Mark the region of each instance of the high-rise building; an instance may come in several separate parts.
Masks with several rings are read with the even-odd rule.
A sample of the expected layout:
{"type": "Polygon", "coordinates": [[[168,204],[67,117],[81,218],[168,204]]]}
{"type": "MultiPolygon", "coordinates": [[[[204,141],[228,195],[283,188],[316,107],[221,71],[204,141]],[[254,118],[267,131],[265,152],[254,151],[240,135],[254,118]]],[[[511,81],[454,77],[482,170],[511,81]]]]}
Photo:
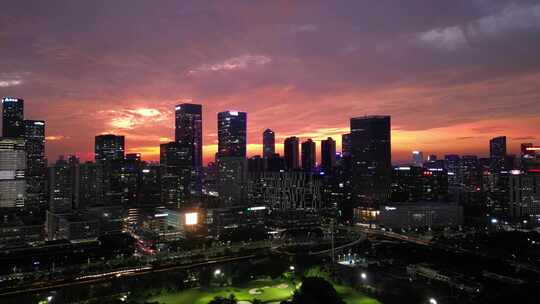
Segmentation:
{"type": "Polygon", "coordinates": [[[332,173],[336,165],[336,142],[330,137],[329,136],[326,140],[322,140],[321,143],[321,165],[323,172],[328,173],[332,173]]]}
{"type": "Polygon", "coordinates": [[[308,172],[313,172],[315,168],[316,160],[316,146],[315,142],[311,139],[307,139],[306,141],[302,142],[301,147],[301,153],[302,167],[303,171],[308,172]]]}
{"type": "Polygon", "coordinates": [[[289,137],[285,139],[284,144],[284,156],[286,165],[288,170],[295,170],[299,168],[299,156],[300,158],[299,149],[299,140],[298,138],[293,136],[294,137],[289,137]]]}
{"type": "Polygon", "coordinates": [[[24,137],[24,101],[23,99],[8,97],[3,97],[2,100],[2,105],[3,109],[2,114],[2,119],[3,123],[2,134],[3,137],[20,138],[24,137]]]}
{"type": "Polygon", "coordinates": [[[263,156],[264,158],[268,158],[272,157],[275,153],[275,133],[270,129],[266,129],[263,133],[263,156]]]}
{"type": "Polygon", "coordinates": [[[164,171],[162,177],[162,202],[165,204],[171,204],[180,205],[186,202],[192,191],[195,192],[193,163],[192,156],[193,156],[191,147],[179,142],[172,142],[160,145],[160,163],[164,171]]]}
{"type": "Polygon", "coordinates": [[[460,163],[461,159],[459,155],[452,154],[450,155],[445,155],[445,167],[447,171],[449,188],[450,186],[451,190],[454,190],[460,183],[461,178],[460,163]]]}
{"type": "Polygon", "coordinates": [[[25,178],[26,162],[25,142],[23,139],[7,138],[0,138],[0,209],[5,208],[21,208],[25,206],[26,192],[26,182],[25,178]]]}
{"type": "Polygon", "coordinates": [[[218,157],[227,157],[225,156],[246,158],[247,130],[247,113],[235,111],[227,111],[218,113],[218,157]]]}
{"type": "Polygon", "coordinates": [[[202,163],[203,153],[202,116],[202,105],[185,103],[175,106],[175,142],[177,142],[188,155],[184,157],[186,162],[185,164],[186,174],[190,175],[185,177],[189,182],[187,192],[200,193],[202,186],[202,163]],[[191,163],[187,163],[187,159],[191,161],[191,163]]]}
{"type": "Polygon", "coordinates": [[[71,212],[73,208],[73,198],[76,190],[74,187],[75,183],[73,179],[74,174],[72,166],[63,156],[60,156],[56,163],[49,168],[49,210],[53,213],[58,214],[71,212]]]}
{"type": "Polygon", "coordinates": [[[412,162],[415,166],[422,167],[424,162],[423,155],[422,151],[414,150],[416,151],[412,151],[412,162]]]}
{"type": "Polygon", "coordinates": [[[506,138],[505,136],[500,136],[493,138],[489,141],[490,148],[491,168],[494,172],[502,171],[500,170],[506,169],[506,159],[507,155],[506,138]]]}
{"type": "Polygon", "coordinates": [[[241,205],[244,203],[246,192],[245,193],[247,174],[247,160],[243,157],[223,156],[218,158],[217,167],[218,165],[218,190],[221,203],[225,206],[237,205],[241,205]]]}
{"type": "Polygon", "coordinates": [[[218,190],[221,203],[227,206],[243,204],[245,193],[245,181],[247,170],[246,154],[247,113],[234,111],[218,112],[218,151],[217,155],[218,177],[218,190]]]}
{"type": "Polygon", "coordinates": [[[79,181],[80,179],[79,192],[79,199],[80,199],[78,208],[81,209],[92,206],[97,205],[103,201],[103,185],[100,181],[100,179],[103,175],[102,171],[103,167],[93,162],[86,162],[79,165],[79,170],[80,174],[79,181]]]}
{"type": "Polygon", "coordinates": [[[106,134],[102,135],[95,136],[95,159],[96,163],[102,163],[106,161],[119,160],[123,160],[125,153],[125,140],[124,136],[122,136],[111,134],[106,134]]]}
{"type": "Polygon", "coordinates": [[[431,154],[432,155],[428,155],[427,160],[428,163],[432,163],[437,162],[437,155],[431,154]]]}
{"type": "Polygon", "coordinates": [[[26,172],[27,188],[27,207],[35,209],[41,209],[45,210],[47,204],[46,199],[46,173],[47,171],[45,159],[45,122],[41,120],[25,120],[24,123],[25,134],[24,134],[27,159],[27,168],[26,172]]]}
{"type": "Polygon", "coordinates": [[[391,120],[390,116],[365,116],[363,117],[351,118],[351,143],[353,191],[356,201],[367,204],[387,201],[390,196],[390,189],[392,169],[391,160],[391,120]]]}
{"type": "Polygon", "coordinates": [[[498,137],[492,138],[490,141],[490,157],[493,159],[504,159],[506,156],[506,150],[507,152],[506,145],[506,136],[500,136],[498,137]]]}
{"type": "Polygon", "coordinates": [[[351,154],[351,134],[349,133],[345,133],[347,134],[342,134],[342,156],[345,158],[350,156],[351,154]]]}

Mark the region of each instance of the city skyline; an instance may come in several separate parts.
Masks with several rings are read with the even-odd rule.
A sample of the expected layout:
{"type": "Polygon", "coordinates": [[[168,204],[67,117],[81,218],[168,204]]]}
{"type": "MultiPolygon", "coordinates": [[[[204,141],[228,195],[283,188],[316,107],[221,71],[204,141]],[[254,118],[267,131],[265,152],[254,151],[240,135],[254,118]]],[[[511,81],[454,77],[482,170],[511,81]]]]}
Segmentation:
{"type": "Polygon", "coordinates": [[[538,136],[530,126],[540,124],[540,65],[537,54],[540,44],[539,4],[529,0],[518,3],[475,1],[424,5],[422,1],[409,2],[405,5],[390,3],[367,4],[354,2],[333,4],[329,9],[328,3],[224,4],[163,2],[158,6],[138,1],[125,11],[126,2],[70,4],[64,1],[37,3],[19,1],[6,4],[0,37],[7,47],[1,49],[0,95],[24,98],[27,119],[41,119],[47,122],[47,157],[55,160],[59,154],[77,154],[84,160],[93,159],[93,139],[95,135],[109,133],[126,135],[126,153],[140,152],[146,160],[159,160],[159,144],[174,140],[174,105],[186,102],[203,104],[204,163],[212,160],[217,149],[216,113],[227,110],[248,112],[248,156],[262,153],[262,131],[270,127],[276,134],[276,152],[283,154],[282,139],[292,136],[320,141],[330,136],[336,140],[337,150],[341,150],[341,134],[348,132],[349,117],[368,115],[392,115],[393,161],[409,161],[411,150],[420,150],[427,154],[466,154],[489,155],[487,144],[490,138],[506,134],[510,153],[518,154],[520,142],[538,142],[538,136]],[[517,58],[510,64],[505,58],[517,58]]]}

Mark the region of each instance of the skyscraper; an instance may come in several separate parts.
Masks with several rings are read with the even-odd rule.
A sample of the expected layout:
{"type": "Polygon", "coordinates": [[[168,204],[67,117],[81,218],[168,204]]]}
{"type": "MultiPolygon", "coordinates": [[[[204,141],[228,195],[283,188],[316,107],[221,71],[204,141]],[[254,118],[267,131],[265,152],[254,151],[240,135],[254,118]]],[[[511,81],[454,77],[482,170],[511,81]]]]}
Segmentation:
{"type": "Polygon", "coordinates": [[[2,134],[3,137],[20,138],[24,137],[24,101],[23,99],[8,97],[3,97],[2,100],[2,105],[3,109],[2,114],[2,119],[3,123],[2,134]]]}
{"type": "Polygon", "coordinates": [[[229,156],[246,158],[247,130],[247,113],[235,111],[226,111],[218,113],[218,156],[220,157],[229,156]]]}
{"type": "Polygon", "coordinates": [[[289,137],[285,139],[284,144],[284,156],[286,165],[288,170],[295,170],[299,168],[299,140],[298,138],[293,136],[294,137],[289,137]]]}
{"type": "Polygon", "coordinates": [[[50,190],[49,199],[49,210],[53,213],[69,213],[73,208],[73,199],[76,191],[74,177],[73,166],[61,155],[54,165],[49,167],[49,186],[50,190]]]}
{"type": "Polygon", "coordinates": [[[506,159],[507,153],[506,155],[507,150],[506,145],[506,136],[501,136],[493,138],[489,141],[490,148],[491,169],[495,171],[499,171],[505,168],[506,159]]]}
{"type": "Polygon", "coordinates": [[[330,137],[329,136],[326,140],[322,140],[321,143],[321,164],[322,170],[326,173],[330,173],[333,171],[336,164],[336,142],[330,137]]]}
{"type": "Polygon", "coordinates": [[[273,157],[275,153],[275,136],[274,132],[270,129],[266,129],[263,133],[263,157],[268,159],[269,158],[273,157]]]}
{"type": "Polygon", "coordinates": [[[391,163],[391,120],[390,116],[365,116],[363,117],[351,118],[350,124],[351,132],[351,143],[353,192],[357,202],[368,204],[387,201],[390,195],[390,188],[392,168],[391,163]]]}
{"type": "Polygon", "coordinates": [[[342,134],[342,156],[345,157],[349,157],[351,153],[351,134],[349,133],[345,133],[347,134],[342,134]]]}
{"type": "Polygon", "coordinates": [[[504,159],[506,156],[506,136],[501,136],[493,138],[490,141],[490,157],[493,159],[504,159]]]}
{"type": "Polygon", "coordinates": [[[25,178],[26,162],[25,143],[23,139],[5,138],[0,138],[0,209],[5,208],[21,208],[25,206],[26,192],[26,183],[25,178]]]}
{"type": "Polygon", "coordinates": [[[412,162],[415,166],[422,167],[424,162],[423,155],[422,151],[420,151],[414,150],[416,151],[412,151],[412,162]]]}
{"type": "Polygon", "coordinates": [[[245,194],[245,182],[247,170],[246,155],[247,113],[234,111],[218,112],[218,151],[217,155],[218,175],[218,189],[221,202],[225,205],[237,205],[243,203],[245,194]]]}
{"type": "Polygon", "coordinates": [[[315,168],[316,158],[316,146],[315,142],[311,139],[307,139],[306,141],[302,142],[301,147],[301,151],[302,167],[303,171],[308,172],[313,172],[315,168]]]}
{"type": "Polygon", "coordinates": [[[95,136],[95,159],[96,163],[102,163],[106,161],[117,160],[124,160],[125,150],[125,141],[124,136],[120,136],[111,134],[106,134],[102,135],[95,136]]]}
{"type": "Polygon", "coordinates": [[[180,146],[185,153],[182,157],[182,171],[187,175],[182,178],[186,181],[186,193],[200,193],[202,188],[202,159],[203,155],[202,116],[202,105],[184,103],[175,107],[175,140],[180,146]]]}
{"type": "Polygon", "coordinates": [[[45,148],[45,122],[41,120],[25,120],[24,122],[25,136],[24,134],[27,159],[27,168],[26,172],[27,188],[27,206],[33,208],[46,208],[46,177],[45,148]]]}
{"type": "Polygon", "coordinates": [[[162,177],[162,202],[165,204],[174,204],[179,205],[185,202],[191,193],[191,191],[195,192],[193,164],[192,156],[193,156],[191,147],[182,143],[176,142],[165,143],[160,145],[160,163],[164,169],[162,177]]]}

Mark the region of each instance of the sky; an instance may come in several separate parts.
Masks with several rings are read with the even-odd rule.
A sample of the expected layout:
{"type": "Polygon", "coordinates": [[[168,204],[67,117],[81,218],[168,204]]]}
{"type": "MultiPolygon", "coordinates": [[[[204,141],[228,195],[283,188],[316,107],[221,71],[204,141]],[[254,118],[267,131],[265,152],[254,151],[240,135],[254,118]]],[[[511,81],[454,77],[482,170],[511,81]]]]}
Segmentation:
{"type": "Polygon", "coordinates": [[[211,161],[217,148],[217,113],[226,109],[248,112],[248,155],[261,154],[262,132],[269,127],[276,132],[277,151],[281,153],[283,138],[293,135],[318,141],[331,135],[341,149],[341,134],[348,132],[350,117],[369,115],[391,115],[393,162],[408,162],[412,150],[422,150],[425,154],[487,154],[489,137],[507,135],[510,152],[517,153],[521,142],[540,142],[540,1],[464,0],[440,1],[427,0],[321,1],[204,1],[127,0],[61,1],[4,0],[0,17],[0,95],[25,98],[25,118],[46,120],[47,155],[51,162],[60,155],[76,154],[84,160],[93,159],[94,135],[108,133],[126,135],[126,152],[140,152],[146,160],[158,160],[159,144],[173,139],[173,111],[176,104],[188,102],[203,104],[204,144],[205,161],[211,161]]]}

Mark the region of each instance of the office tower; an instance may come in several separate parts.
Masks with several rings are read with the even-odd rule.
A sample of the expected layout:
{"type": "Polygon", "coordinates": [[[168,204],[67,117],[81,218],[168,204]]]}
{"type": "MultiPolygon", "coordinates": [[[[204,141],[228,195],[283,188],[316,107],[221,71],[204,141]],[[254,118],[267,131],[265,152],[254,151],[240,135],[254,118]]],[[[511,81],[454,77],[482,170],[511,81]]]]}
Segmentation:
{"type": "Polygon", "coordinates": [[[247,113],[234,111],[218,112],[218,151],[217,155],[218,177],[218,189],[221,203],[226,206],[243,204],[246,174],[247,170],[246,155],[247,113]]]}
{"type": "Polygon", "coordinates": [[[432,163],[437,161],[437,155],[435,155],[431,154],[433,155],[428,155],[427,161],[428,163],[432,163]]]}
{"type": "Polygon", "coordinates": [[[23,99],[8,97],[4,97],[2,100],[2,108],[3,106],[2,119],[3,123],[2,134],[3,137],[20,138],[24,137],[24,101],[23,99]]]}
{"type": "Polygon", "coordinates": [[[493,159],[504,159],[506,156],[506,137],[504,136],[499,136],[501,137],[496,137],[491,139],[489,143],[490,143],[490,157],[493,159]]]}
{"type": "Polygon", "coordinates": [[[321,167],[323,171],[327,174],[331,174],[336,166],[336,143],[330,136],[325,140],[321,140],[321,167]]]}
{"type": "Polygon", "coordinates": [[[420,151],[414,150],[416,151],[412,151],[412,162],[415,166],[422,167],[424,162],[423,155],[422,151],[420,151]]]}
{"type": "Polygon", "coordinates": [[[266,129],[263,133],[263,158],[268,158],[272,157],[275,153],[275,136],[274,132],[270,129],[266,129]]]}
{"type": "Polygon", "coordinates": [[[345,157],[349,157],[351,154],[351,134],[349,133],[345,134],[342,134],[342,156],[345,157]]]}
{"type": "Polygon", "coordinates": [[[295,170],[299,168],[299,140],[298,138],[293,136],[294,137],[289,137],[284,140],[284,154],[286,165],[288,170],[295,170]]]}
{"type": "Polygon", "coordinates": [[[140,192],[138,196],[138,205],[143,205],[156,206],[160,204],[161,200],[161,180],[162,170],[161,166],[154,164],[143,164],[143,168],[142,168],[140,192]]]}
{"type": "Polygon", "coordinates": [[[190,177],[185,177],[190,179],[188,192],[200,193],[202,188],[202,163],[203,153],[202,116],[202,105],[185,103],[175,106],[175,141],[183,147],[189,155],[184,157],[191,160],[191,164],[187,163],[185,165],[190,167],[190,177]]]}
{"type": "Polygon", "coordinates": [[[533,173],[529,172],[517,172],[511,174],[509,177],[509,213],[511,219],[516,222],[525,223],[529,223],[536,226],[535,222],[538,222],[538,218],[540,218],[540,172],[533,173]]]}
{"type": "Polygon", "coordinates": [[[165,204],[173,204],[179,206],[186,202],[191,192],[196,190],[193,186],[193,164],[191,148],[182,143],[176,142],[170,142],[165,144],[160,144],[160,163],[163,168],[162,183],[162,202],[165,204]]]}
{"type": "Polygon", "coordinates": [[[461,159],[459,155],[456,155],[453,154],[449,155],[445,155],[445,168],[447,172],[448,178],[448,183],[450,188],[454,188],[457,187],[460,182],[461,178],[460,167],[460,163],[461,159]]]}
{"type": "Polygon", "coordinates": [[[479,191],[482,187],[482,172],[477,156],[473,155],[463,155],[461,159],[460,166],[460,170],[459,181],[467,191],[479,191]]]}
{"type": "Polygon", "coordinates": [[[102,163],[106,161],[119,160],[123,160],[125,151],[125,140],[124,136],[120,136],[112,134],[106,134],[102,135],[95,136],[95,159],[96,163],[102,163]]]}
{"type": "Polygon", "coordinates": [[[7,138],[0,138],[0,209],[7,208],[21,208],[25,206],[26,192],[26,182],[25,178],[26,162],[25,142],[23,139],[7,138]]]}
{"type": "Polygon", "coordinates": [[[79,189],[79,204],[78,208],[81,209],[92,206],[97,205],[103,201],[103,183],[99,181],[103,175],[102,171],[103,167],[93,162],[86,162],[79,165],[79,182],[80,180],[79,189]]]}
{"type": "Polygon", "coordinates": [[[72,167],[72,165],[61,155],[54,165],[49,167],[49,211],[56,214],[72,212],[73,207],[73,198],[75,190],[73,186],[74,186],[72,167]]]}
{"type": "Polygon", "coordinates": [[[350,124],[351,130],[352,179],[353,185],[353,191],[356,201],[365,204],[384,202],[388,200],[390,195],[390,187],[392,170],[391,161],[391,120],[390,116],[365,116],[363,117],[351,118],[350,124]]]}
{"type": "Polygon", "coordinates": [[[217,167],[218,165],[218,190],[221,203],[225,206],[238,205],[243,205],[245,198],[245,191],[247,175],[247,163],[244,157],[225,156],[218,158],[217,167]]]}
{"type": "Polygon", "coordinates": [[[301,155],[302,167],[303,171],[308,172],[313,172],[315,168],[316,158],[316,146],[315,142],[310,139],[305,140],[307,141],[302,142],[301,147],[301,155]]]}
{"type": "Polygon", "coordinates": [[[493,138],[489,141],[490,148],[491,168],[494,171],[498,171],[502,170],[506,168],[505,164],[506,162],[506,136],[500,136],[493,138]]]}
{"type": "Polygon", "coordinates": [[[244,158],[246,157],[247,131],[247,113],[234,111],[218,112],[218,157],[239,157],[244,158]]]}
{"type": "Polygon", "coordinates": [[[45,160],[45,122],[41,120],[25,120],[24,123],[25,134],[24,134],[26,150],[27,160],[26,181],[27,179],[27,207],[34,209],[41,209],[45,210],[47,205],[46,196],[46,178],[47,170],[45,160]]]}

